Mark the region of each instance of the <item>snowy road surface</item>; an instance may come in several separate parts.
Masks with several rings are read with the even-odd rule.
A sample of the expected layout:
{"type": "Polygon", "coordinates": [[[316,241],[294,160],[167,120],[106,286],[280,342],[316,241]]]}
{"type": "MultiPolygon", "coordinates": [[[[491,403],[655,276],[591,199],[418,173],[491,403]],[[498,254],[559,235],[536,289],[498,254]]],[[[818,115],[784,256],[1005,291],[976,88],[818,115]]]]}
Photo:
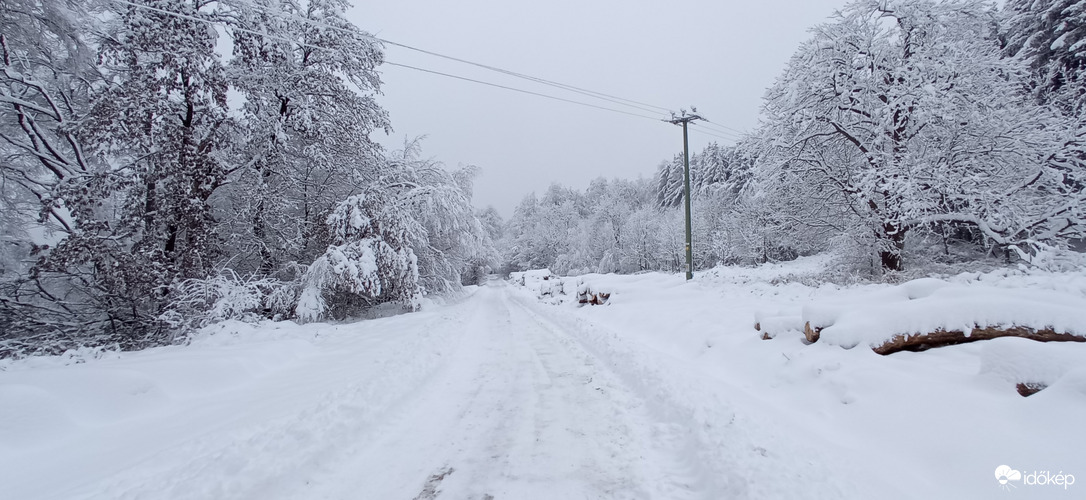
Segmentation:
{"type": "MultiPolygon", "coordinates": [[[[923,398],[906,392],[877,404],[856,420],[847,412],[881,396],[877,387],[866,391],[863,377],[850,389],[838,359],[815,369],[791,363],[802,351],[827,356],[850,356],[862,367],[889,359],[830,347],[817,352],[799,344],[737,339],[730,371],[714,371],[720,362],[699,363],[663,342],[658,349],[624,336],[621,316],[644,323],[644,330],[660,338],[683,337],[667,330],[670,320],[619,307],[581,310],[544,305],[523,290],[495,281],[455,304],[428,307],[422,312],[344,325],[227,324],[220,327],[234,334],[209,335],[190,346],[160,348],[74,364],[18,365],[0,373],[0,497],[16,499],[306,499],[865,498],[988,497],[996,488],[987,459],[973,462],[971,454],[925,457],[923,449],[946,439],[936,431],[926,438],[881,429],[923,398]],[[782,382],[800,387],[773,395],[782,382]],[[871,422],[871,430],[852,422],[871,422]]],[[[996,399],[974,399],[978,413],[1018,399],[1000,394],[996,399]]],[[[1059,425],[1023,434],[1026,443],[1061,435],[1059,425]]],[[[1028,453],[1054,449],[1045,443],[1019,444],[1010,438],[1011,446],[1028,453]]],[[[958,367],[971,351],[961,350],[935,363],[958,367]]],[[[719,307],[716,313],[750,319],[751,312],[732,300],[734,312],[719,307]]],[[[1083,409],[1083,405],[1046,406],[1041,397],[1037,413],[1083,409]]],[[[1008,418],[1034,419],[1037,415],[1021,412],[1008,418]]]]}
{"type": "MultiPolygon", "coordinates": [[[[269,346],[268,363],[282,363],[285,367],[248,367],[249,377],[229,374],[239,368],[227,353],[202,362],[209,369],[227,371],[222,378],[201,370],[200,352],[146,353],[131,360],[102,361],[80,381],[79,366],[56,369],[56,383],[117,385],[116,402],[102,401],[96,410],[73,416],[32,386],[18,385],[19,372],[6,374],[4,390],[9,394],[22,392],[23,408],[8,408],[14,418],[68,417],[56,439],[37,439],[2,463],[9,498],[454,498],[718,498],[722,496],[771,496],[773,474],[806,475],[803,470],[776,470],[786,465],[778,460],[759,471],[757,464],[728,463],[731,458],[767,462],[767,450],[713,431],[735,425],[735,415],[726,408],[707,408],[719,414],[695,414],[695,408],[671,407],[663,380],[642,379],[632,386],[604,360],[541,313],[534,304],[499,282],[481,289],[460,304],[428,312],[337,327],[366,330],[355,336],[343,331],[316,339],[313,345],[269,346]],[[174,379],[199,378],[189,387],[167,387],[162,372],[173,370],[174,379]],[[199,389],[241,378],[238,387],[217,387],[210,396],[199,389]],[[156,377],[131,371],[143,363],[156,377]]],[[[812,484],[811,491],[825,490],[837,497],[825,484],[812,484]]]]}

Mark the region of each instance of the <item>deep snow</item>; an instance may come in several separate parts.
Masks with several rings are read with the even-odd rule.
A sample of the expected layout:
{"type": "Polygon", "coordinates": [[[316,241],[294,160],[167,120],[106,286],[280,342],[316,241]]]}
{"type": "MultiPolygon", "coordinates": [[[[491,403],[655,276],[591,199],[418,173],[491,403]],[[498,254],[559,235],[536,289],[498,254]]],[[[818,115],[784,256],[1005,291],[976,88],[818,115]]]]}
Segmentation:
{"type": "Polygon", "coordinates": [[[542,273],[522,286],[496,281],[451,304],[427,306],[422,312],[350,324],[226,323],[209,327],[190,345],[119,354],[39,358],[0,364],[0,478],[3,498],[408,498],[1080,498],[1086,485],[1086,345],[1004,339],[881,357],[865,346],[876,334],[860,328],[856,342],[805,343],[794,326],[814,313],[829,314],[836,325],[865,321],[889,329],[918,314],[948,325],[965,317],[1047,322],[1082,330],[1086,321],[1074,305],[1086,299],[1086,271],[1056,274],[1006,270],[898,285],[806,285],[827,263],[803,258],[798,262],[752,269],[722,268],[698,274],[692,283],[674,275],[588,276],[579,279],[594,290],[613,293],[606,306],[579,307],[567,296],[538,298],[542,273]],[[1001,485],[993,473],[1002,464],[1028,475],[1041,470],[1080,478],[1071,486],[1001,485]],[[1021,380],[1050,385],[1027,399],[1014,390],[1021,380]],[[1014,299],[997,309],[986,308],[990,297],[1014,299]],[[1060,318],[1048,318],[1043,307],[1063,305],[1060,318]],[[755,322],[776,336],[763,341],[755,322]],[[955,291],[936,301],[924,302],[945,290],[955,291]]]}

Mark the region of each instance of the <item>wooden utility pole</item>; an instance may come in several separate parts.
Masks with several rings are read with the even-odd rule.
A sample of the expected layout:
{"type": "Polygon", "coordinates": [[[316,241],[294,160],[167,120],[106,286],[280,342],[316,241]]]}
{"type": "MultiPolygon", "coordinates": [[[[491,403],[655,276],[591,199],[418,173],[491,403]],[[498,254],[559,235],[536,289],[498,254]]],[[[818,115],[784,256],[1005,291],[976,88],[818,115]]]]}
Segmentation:
{"type": "Polygon", "coordinates": [[[666,121],[673,124],[682,126],[683,132],[684,160],[684,189],[685,211],[685,235],[686,239],[685,252],[687,268],[686,275],[686,280],[691,280],[693,276],[692,251],[691,208],[691,200],[690,177],[688,142],[688,124],[693,121],[698,120],[705,120],[696,113],[696,109],[692,107],[690,115],[685,110],[681,110],[681,115],[676,115],[672,114],[672,119],[666,121]]]}

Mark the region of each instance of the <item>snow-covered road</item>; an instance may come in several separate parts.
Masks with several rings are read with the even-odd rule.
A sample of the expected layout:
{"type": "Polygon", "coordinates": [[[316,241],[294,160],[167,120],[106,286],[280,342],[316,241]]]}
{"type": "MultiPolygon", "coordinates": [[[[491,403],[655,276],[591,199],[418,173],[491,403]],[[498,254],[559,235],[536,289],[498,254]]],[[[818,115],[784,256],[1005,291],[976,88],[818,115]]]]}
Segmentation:
{"type": "MultiPolygon", "coordinates": [[[[759,340],[749,329],[754,309],[811,293],[808,288],[731,285],[717,289],[664,275],[622,278],[606,285],[626,290],[614,307],[580,308],[541,304],[532,292],[496,280],[454,303],[428,306],[421,312],[349,324],[225,323],[186,346],[173,346],[73,363],[50,357],[0,366],[0,499],[286,499],[847,498],[986,497],[999,488],[990,471],[1006,459],[1076,468],[1081,434],[1068,434],[1074,419],[1031,426],[1042,415],[1074,414],[1085,408],[1074,384],[1065,383],[1025,401],[996,376],[976,371],[988,347],[962,346],[921,355],[880,357],[867,350],[803,344],[797,339],[759,340]],[[895,432],[935,416],[942,422],[922,433],[895,432]],[[988,439],[990,429],[1007,430],[998,441],[988,439]]],[[[992,347],[996,354],[1020,344],[1005,342],[992,347]]],[[[1064,498],[1065,492],[1049,487],[1046,498],[1064,498]]]]}
{"type": "MultiPolygon", "coordinates": [[[[426,312],[347,325],[329,326],[308,340],[284,337],[263,342],[158,349],[84,364],[2,372],[3,418],[0,422],[0,472],[9,498],[407,498],[707,498],[755,496],[775,490],[769,481],[759,484],[758,473],[772,474],[786,465],[745,438],[727,441],[738,416],[707,392],[696,406],[674,405],[683,377],[653,379],[669,369],[641,366],[632,357],[625,373],[614,370],[613,359],[602,358],[558,322],[564,319],[500,282],[492,282],[458,304],[434,308],[426,312]],[[770,468],[727,462],[741,456],[773,463],[770,468]]],[[[601,344],[611,358],[634,354],[601,344]]],[[[783,469],[785,476],[808,476],[808,472],[783,469]]]]}
{"type": "Polygon", "coordinates": [[[674,452],[655,430],[644,401],[596,359],[566,335],[526,309],[504,288],[483,288],[463,306],[454,328],[462,335],[432,379],[399,408],[389,413],[371,437],[353,444],[352,457],[337,464],[312,485],[316,497],[353,498],[361,492],[371,498],[434,498],[438,490],[444,498],[691,498],[689,475],[674,452]]]}

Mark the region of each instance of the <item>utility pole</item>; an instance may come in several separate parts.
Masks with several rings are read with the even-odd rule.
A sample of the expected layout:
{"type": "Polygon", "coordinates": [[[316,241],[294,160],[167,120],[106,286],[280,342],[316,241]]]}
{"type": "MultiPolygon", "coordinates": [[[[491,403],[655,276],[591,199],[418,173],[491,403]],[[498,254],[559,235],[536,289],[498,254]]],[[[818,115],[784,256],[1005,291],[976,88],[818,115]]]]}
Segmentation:
{"type": "Polygon", "coordinates": [[[690,115],[685,110],[681,110],[681,114],[677,116],[673,113],[671,119],[666,121],[673,124],[682,126],[683,132],[684,162],[684,190],[685,212],[685,235],[686,239],[685,248],[685,252],[687,268],[686,273],[686,280],[691,280],[693,276],[692,249],[691,208],[691,200],[690,177],[688,142],[688,124],[693,121],[698,120],[703,120],[703,118],[696,114],[696,108],[692,107],[690,115]]]}

